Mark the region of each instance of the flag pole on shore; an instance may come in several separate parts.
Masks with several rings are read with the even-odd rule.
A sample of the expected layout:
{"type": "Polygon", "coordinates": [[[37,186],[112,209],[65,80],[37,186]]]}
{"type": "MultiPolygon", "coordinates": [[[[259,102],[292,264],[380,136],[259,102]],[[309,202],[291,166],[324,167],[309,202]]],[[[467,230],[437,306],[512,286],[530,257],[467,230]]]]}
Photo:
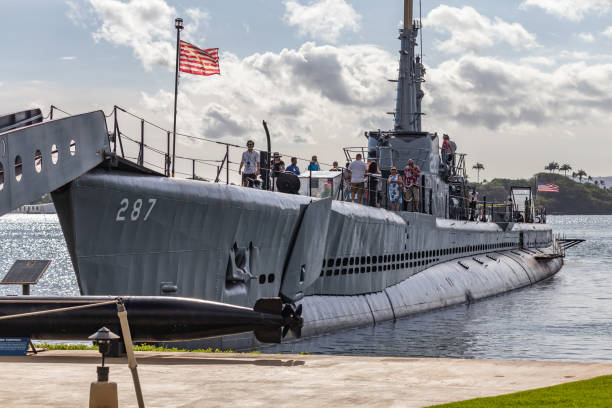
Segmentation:
{"type": "Polygon", "coordinates": [[[178,78],[179,67],[180,63],[179,61],[180,49],[180,32],[183,28],[183,22],[182,18],[175,18],[175,27],[177,31],[176,55],[175,74],[175,91],[174,95],[173,130],[173,137],[172,160],[172,164],[171,177],[175,178],[175,170],[176,148],[176,129],[177,107],[178,78]]]}

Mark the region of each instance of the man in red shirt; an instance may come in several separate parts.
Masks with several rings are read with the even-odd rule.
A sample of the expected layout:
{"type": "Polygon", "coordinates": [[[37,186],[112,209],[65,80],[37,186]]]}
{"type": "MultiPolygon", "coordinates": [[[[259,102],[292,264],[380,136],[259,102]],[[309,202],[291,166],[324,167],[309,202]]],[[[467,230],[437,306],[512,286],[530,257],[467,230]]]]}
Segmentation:
{"type": "Polygon", "coordinates": [[[406,189],[405,192],[405,197],[406,201],[412,203],[412,211],[414,212],[419,210],[419,203],[420,191],[419,187],[420,169],[418,165],[414,164],[413,160],[410,159],[407,166],[404,168],[405,182],[406,189]]]}
{"type": "Polygon", "coordinates": [[[452,145],[450,142],[448,134],[444,134],[443,137],[443,142],[441,150],[443,162],[445,164],[449,164],[452,160],[454,152],[453,153],[452,145]]]}

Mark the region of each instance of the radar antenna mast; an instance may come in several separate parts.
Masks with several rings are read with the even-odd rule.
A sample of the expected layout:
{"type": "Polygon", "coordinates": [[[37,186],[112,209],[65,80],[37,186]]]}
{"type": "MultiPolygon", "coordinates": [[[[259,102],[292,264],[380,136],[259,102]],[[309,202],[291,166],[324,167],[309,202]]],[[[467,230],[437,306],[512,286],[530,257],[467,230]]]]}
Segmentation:
{"type": "Polygon", "coordinates": [[[397,100],[395,120],[395,130],[406,132],[421,132],[421,101],[424,94],[421,88],[425,71],[420,56],[415,57],[415,52],[416,42],[420,28],[420,23],[415,25],[413,18],[413,0],[404,0],[404,17],[403,28],[401,29],[399,38],[401,42],[399,74],[397,86],[397,100]]]}

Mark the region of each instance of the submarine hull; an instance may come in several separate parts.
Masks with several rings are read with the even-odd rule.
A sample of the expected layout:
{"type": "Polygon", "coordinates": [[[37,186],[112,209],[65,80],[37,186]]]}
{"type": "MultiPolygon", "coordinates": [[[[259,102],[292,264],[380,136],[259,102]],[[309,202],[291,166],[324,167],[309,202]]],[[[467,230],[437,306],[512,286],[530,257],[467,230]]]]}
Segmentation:
{"type": "Polygon", "coordinates": [[[436,265],[382,291],[354,296],[307,296],[300,302],[304,309],[304,327],[302,333],[304,337],[320,335],[331,331],[375,324],[441,308],[469,303],[529,286],[552,277],[563,267],[563,257],[554,257],[547,259],[539,256],[552,252],[552,247],[541,251],[516,250],[491,253],[486,256],[466,257],[436,265]]]}

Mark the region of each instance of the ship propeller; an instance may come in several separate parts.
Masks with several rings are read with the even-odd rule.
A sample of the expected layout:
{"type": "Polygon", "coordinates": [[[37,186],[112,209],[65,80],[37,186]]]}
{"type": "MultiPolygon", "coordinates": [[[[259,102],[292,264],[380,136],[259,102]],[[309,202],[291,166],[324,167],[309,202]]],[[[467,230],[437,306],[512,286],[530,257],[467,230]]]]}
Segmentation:
{"type": "Polygon", "coordinates": [[[302,309],[302,304],[298,305],[295,309],[292,305],[288,304],[284,306],[282,311],[283,323],[283,328],[282,337],[284,338],[290,330],[296,338],[301,338],[301,330],[303,326],[302,309]]]}

